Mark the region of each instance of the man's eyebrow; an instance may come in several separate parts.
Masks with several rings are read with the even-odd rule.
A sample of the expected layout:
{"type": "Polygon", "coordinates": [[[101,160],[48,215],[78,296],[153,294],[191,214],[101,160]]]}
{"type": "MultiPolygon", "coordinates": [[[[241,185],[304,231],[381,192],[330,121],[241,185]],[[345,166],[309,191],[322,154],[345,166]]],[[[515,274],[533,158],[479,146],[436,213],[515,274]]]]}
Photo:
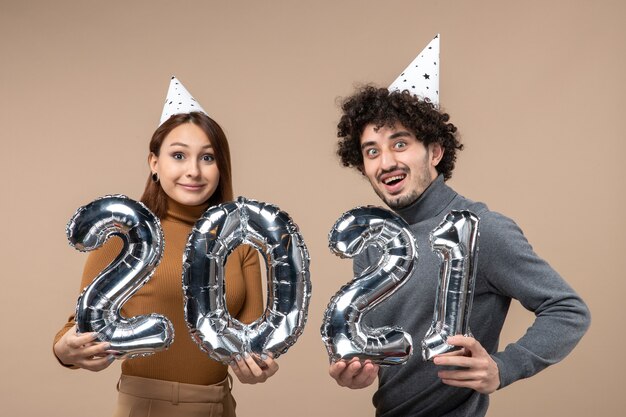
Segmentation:
{"type": "Polygon", "coordinates": [[[365,149],[367,147],[376,145],[376,142],[374,141],[369,141],[361,144],[361,150],[365,149]]]}
{"type": "Polygon", "coordinates": [[[389,139],[395,139],[399,137],[404,137],[411,136],[411,133],[407,131],[398,131],[389,136],[389,139]]]}

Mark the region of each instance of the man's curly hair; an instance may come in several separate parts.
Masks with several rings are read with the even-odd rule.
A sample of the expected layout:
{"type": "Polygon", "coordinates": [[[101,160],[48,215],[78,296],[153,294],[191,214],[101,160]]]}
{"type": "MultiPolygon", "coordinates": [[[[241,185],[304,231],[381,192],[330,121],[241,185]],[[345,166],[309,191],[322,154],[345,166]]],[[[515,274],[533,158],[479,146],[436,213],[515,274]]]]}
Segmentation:
{"type": "Polygon", "coordinates": [[[345,167],[352,167],[362,170],[363,166],[363,157],[360,144],[361,135],[368,124],[373,124],[378,128],[385,126],[392,127],[397,121],[411,131],[426,146],[432,143],[439,143],[444,149],[444,155],[436,168],[439,174],[443,174],[445,180],[451,178],[455,163],[457,150],[462,150],[463,146],[459,141],[456,134],[457,129],[452,123],[448,123],[449,115],[438,111],[432,103],[418,98],[406,90],[390,92],[385,88],[378,88],[368,85],[361,88],[353,95],[345,99],[341,106],[343,114],[337,126],[339,139],[337,153],[345,167]]]}

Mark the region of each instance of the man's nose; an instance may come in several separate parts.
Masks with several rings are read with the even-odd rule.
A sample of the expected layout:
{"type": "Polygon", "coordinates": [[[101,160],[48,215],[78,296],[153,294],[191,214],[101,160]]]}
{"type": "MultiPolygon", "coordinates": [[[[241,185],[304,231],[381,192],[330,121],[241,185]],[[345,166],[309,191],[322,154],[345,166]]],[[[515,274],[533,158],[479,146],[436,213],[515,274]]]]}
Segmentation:
{"type": "Polygon", "coordinates": [[[397,164],[394,153],[392,151],[386,150],[382,150],[381,153],[381,159],[380,157],[381,165],[381,169],[386,170],[388,170],[395,167],[397,164]]]}

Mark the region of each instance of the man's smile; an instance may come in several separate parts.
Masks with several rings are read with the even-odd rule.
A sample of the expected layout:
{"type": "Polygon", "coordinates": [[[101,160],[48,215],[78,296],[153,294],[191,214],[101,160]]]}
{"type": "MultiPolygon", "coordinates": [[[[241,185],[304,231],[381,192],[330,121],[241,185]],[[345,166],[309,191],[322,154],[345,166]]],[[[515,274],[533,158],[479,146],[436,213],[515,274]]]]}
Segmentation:
{"type": "Polygon", "coordinates": [[[397,169],[390,172],[379,175],[379,181],[383,186],[386,191],[390,194],[394,194],[400,192],[404,185],[405,180],[408,175],[404,170],[399,170],[397,169]]]}

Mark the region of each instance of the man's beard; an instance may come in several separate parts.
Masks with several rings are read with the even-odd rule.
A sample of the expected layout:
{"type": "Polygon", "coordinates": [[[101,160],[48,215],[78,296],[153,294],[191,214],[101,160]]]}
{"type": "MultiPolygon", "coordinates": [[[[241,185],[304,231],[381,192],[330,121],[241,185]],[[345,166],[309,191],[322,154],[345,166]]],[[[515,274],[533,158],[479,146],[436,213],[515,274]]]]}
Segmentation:
{"type": "Polygon", "coordinates": [[[409,194],[396,197],[387,198],[379,189],[375,188],[376,193],[385,203],[389,207],[394,210],[402,209],[412,204],[418,199],[421,194],[418,194],[416,190],[412,190],[409,194]]]}

